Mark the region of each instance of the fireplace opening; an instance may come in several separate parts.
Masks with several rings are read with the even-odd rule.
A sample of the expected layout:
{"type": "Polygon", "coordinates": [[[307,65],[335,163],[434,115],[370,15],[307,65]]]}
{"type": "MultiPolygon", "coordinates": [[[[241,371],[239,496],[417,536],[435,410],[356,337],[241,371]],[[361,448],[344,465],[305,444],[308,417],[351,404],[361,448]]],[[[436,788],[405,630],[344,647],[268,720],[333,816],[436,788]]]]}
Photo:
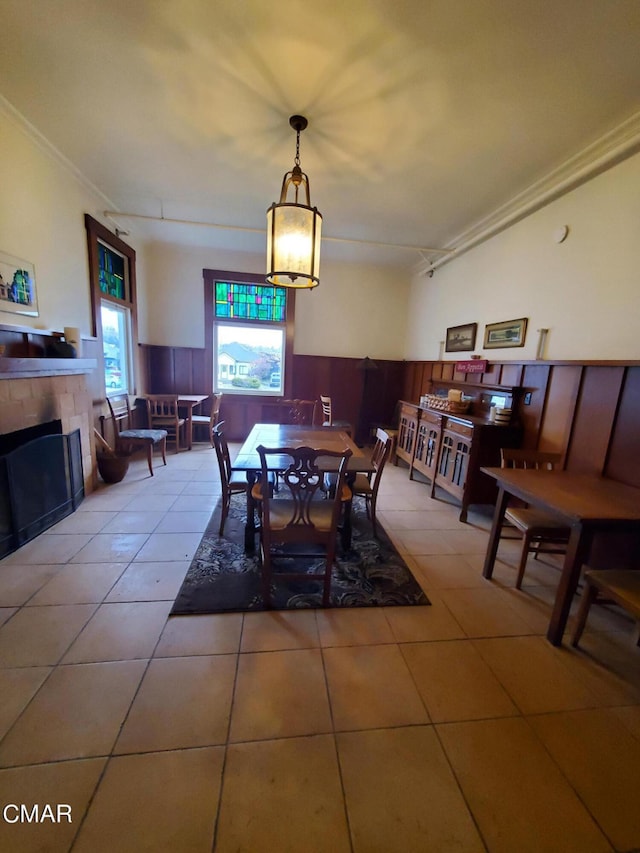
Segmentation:
{"type": "Polygon", "coordinates": [[[60,420],[51,422],[0,436],[0,558],[14,551],[74,511],[84,498],[84,490],[80,430],[63,435],[60,420]]]}

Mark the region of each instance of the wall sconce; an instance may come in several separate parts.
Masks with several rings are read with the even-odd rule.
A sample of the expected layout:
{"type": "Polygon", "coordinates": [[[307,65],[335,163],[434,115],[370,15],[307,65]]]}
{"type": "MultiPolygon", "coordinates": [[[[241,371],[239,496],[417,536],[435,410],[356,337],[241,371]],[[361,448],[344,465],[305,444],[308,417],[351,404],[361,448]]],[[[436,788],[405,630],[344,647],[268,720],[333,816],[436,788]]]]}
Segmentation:
{"type": "Polygon", "coordinates": [[[319,268],[322,216],[315,207],[311,207],[308,176],[301,171],[299,151],[300,134],[309,124],[304,116],[293,115],[288,121],[296,133],[296,152],[293,169],[284,175],[279,202],[271,205],[267,212],[267,282],[278,286],[302,289],[311,289],[319,284],[319,268]],[[306,203],[299,203],[300,187],[304,187],[306,203]],[[293,187],[293,201],[287,202],[289,187],[293,187]]]}

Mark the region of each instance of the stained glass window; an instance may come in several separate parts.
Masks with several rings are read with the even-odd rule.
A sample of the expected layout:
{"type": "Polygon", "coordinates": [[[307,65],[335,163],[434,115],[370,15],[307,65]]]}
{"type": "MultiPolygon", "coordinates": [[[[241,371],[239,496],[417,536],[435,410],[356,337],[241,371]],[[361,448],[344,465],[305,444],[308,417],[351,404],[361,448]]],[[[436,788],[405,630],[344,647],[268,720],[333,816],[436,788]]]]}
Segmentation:
{"type": "Polygon", "coordinates": [[[98,242],[99,262],[99,283],[100,291],[105,294],[122,300],[126,299],[125,270],[125,259],[120,255],[110,249],[102,243],[98,242]]]}
{"type": "Polygon", "coordinates": [[[255,320],[269,322],[286,322],[286,289],[268,285],[215,281],[215,317],[222,319],[255,320]]]}

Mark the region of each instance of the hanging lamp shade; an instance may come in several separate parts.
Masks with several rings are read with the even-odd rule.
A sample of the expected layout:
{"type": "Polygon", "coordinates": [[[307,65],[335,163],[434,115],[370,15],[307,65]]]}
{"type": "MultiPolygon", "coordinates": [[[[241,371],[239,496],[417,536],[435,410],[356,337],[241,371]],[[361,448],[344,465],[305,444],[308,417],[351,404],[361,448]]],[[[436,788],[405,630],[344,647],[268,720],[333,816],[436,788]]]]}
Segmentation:
{"type": "Polygon", "coordinates": [[[279,202],[271,205],[267,212],[267,270],[266,281],[271,284],[289,288],[310,289],[319,284],[319,269],[322,217],[316,208],[311,206],[308,176],[300,170],[299,145],[300,132],[307,127],[308,121],[302,116],[292,116],[288,122],[297,133],[296,154],[293,169],[284,175],[279,202]],[[303,186],[305,203],[299,201],[303,186]],[[291,191],[292,200],[286,200],[291,191]]]}

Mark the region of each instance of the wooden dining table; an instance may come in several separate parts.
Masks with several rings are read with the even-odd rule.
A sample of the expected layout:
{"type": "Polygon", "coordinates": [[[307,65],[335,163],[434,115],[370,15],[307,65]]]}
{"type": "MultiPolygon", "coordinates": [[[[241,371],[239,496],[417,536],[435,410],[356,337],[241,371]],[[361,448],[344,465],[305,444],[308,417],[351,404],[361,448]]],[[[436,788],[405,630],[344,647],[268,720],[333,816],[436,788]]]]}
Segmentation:
{"type": "MultiPolygon", "coordinates": [[[[260,445],[271,448],[308,446],[316,450],[344,451],[348,448],[352,452],[347,469],[347,482],[353,481],[357,472],[369,472],[374,471],[370,456],[355,444],[349,435],[339,428],[314,427],[286,424],[267,424],[259,423],[254,426],[239,451],[232,466],[235,471],[245,471],[249,484],[247,491],[247,520],[245,526],[245,551],[252,553],[255,549],[255,502],[251,493],[251,487],[258,479],[262,465],[256,448],[260,445]]],[[[349,505],[343,524],[341,539],[343,549],[348,550],[351,544],[351,514],[349,505]]],[[[335,473],[338,469],[340,459],[328,457],[318,457],[318,464],[324,473],[335,473]]]]}
{"type": "Polygon", "coordinates": [[[186,430],[187,448],[191,451],[193,444],[193,425],[192,416],[195,409],[203,402],[208,399],[208,395],[200,395],[178,394],[178,407],[185,411],[186,418],[186,430]]]}
{"type": "Polygon", "coordinates": [[[546,637],[555,646],[561,645],[563,635],[583,565],[588,561],[594,535],[602,531],[623,531],[640,529],[640,489],[608,478],[562,471],[546,471],[531,469],[514,469],[485,467],[480,470],[496,480],[499,490],[483,570],[484,578],[492,577],[505,511],[512,496],[558,517],[570,528],[570,535],[546,637]]]}

